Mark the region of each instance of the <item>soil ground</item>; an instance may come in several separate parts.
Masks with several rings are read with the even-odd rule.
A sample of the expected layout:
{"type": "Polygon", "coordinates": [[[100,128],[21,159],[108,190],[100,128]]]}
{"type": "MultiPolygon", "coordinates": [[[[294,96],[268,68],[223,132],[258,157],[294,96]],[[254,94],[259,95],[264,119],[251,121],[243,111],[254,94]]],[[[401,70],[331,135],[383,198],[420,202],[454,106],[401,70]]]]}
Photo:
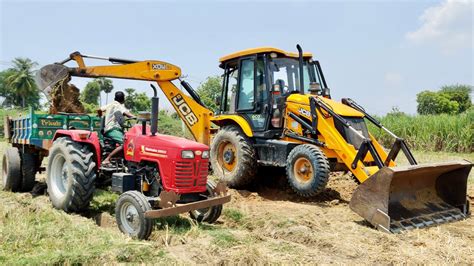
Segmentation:
{"type": "MultiPolygon", "coordinates": [[[[116,195],[105,191],[98,191],[91,206],[91,213],[79,215],[65,213],[51,208],[47,196],[33,197],[29,194],[0,193],[0,262],[87,263],[122,262],[136,262],[200,264],[271,263],[294,264],[325,264],[334,263],[361,264],[388,263],[471,264],[474,260],[474,218],[469,218],[462,221],[425,229],[408,231],[400,234],[388,234],[376,230],[349,209],[348,204],[356,184],[348,175],[336,174],[331,176],[327,189],[317,197],[304,199],[294,195],[276,171],[266,171],[258,177],[261,181],[245,190],[230,190],[232,201],[224,207],[224,213],[215,225],[197,224],[184,215],[157,220],[155,229],[149,241],[136,241],[122,235],[115,226],[113,211],[116,195]],[[101,227],[95,224],[95,220],[101,221],[101,227]]],[[[467,193],[474,196],[472,172],[467,193]]],[[[456,155],[432,155],[437,158],[460,158],[456,155]]]]}

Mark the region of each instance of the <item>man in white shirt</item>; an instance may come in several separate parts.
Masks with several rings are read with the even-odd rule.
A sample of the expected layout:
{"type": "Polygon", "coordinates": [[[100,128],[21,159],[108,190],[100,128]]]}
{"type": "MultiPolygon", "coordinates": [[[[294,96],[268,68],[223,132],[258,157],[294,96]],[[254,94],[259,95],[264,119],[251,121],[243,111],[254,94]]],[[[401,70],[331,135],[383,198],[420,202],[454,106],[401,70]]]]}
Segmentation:
{"type": "Polygon", "coordinates": [[[104,136],[113,139],[117,143],[121,145],[113,150],[102,163],[104,167],[109,167],[111,158],[116,155],[123,150],[123,142],[124,134],[122,126],[120,123],[120,119],[124,116],[131,118],[136,118],[130,112],[124,105],[125,99],[125,94],[121,91],[115,92],[114,102],[102,107],[97,111],[101,117],[103,111],[105,114],[105,121],[104,136]]]}

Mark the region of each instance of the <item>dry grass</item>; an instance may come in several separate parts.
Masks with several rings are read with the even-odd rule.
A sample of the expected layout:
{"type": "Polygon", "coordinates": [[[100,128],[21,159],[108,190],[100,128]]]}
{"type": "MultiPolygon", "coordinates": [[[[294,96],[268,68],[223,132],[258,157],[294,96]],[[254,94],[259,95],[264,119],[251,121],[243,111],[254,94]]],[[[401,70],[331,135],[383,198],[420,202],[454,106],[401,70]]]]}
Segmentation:
{"type": "MultiPolygon", "coordinates": [[[[470,218],[463,221],[426,229],[416,230],[395,235],[376,231],[349,209],[348,202],[356,185],[348,176],[333,175],[325,192],[312,199],[303,199],[296,196],[274,176],[262,176],[258,178],[267,180],[266,185],[253,187],[251,191],[241,190],[230,190],[233,197],[232,202],[226,205],[222,216],[216,225],[196,224],[185,215],[158,220],[150,241],[134,241],[122,235],[116,228],[110,215],[106,213],[104,217],[112,221],[103,227],[96,226],[92,220],[78,215],[69,215],[51,208],[46,196],[33,198],[28,194],[16,194],[0,192],[0,264],[21,263],[71,263],[141,262],[199,264],[257,264],[267,263],[290,264],[300,263],[377,264],[401,263],[432,264],[471,264],[474,259],[474,219],[470,218]]],[[[415,153],[420,162],[465,158],[474,161],[474,154],[420,153],[415,153]]],[[[102,191],[94,198],[93,209],[107,211],[112,209],[115,196],[102,191]]],[[[469,194],[474,195],[472,181],[469,188],[469,194]]]]}

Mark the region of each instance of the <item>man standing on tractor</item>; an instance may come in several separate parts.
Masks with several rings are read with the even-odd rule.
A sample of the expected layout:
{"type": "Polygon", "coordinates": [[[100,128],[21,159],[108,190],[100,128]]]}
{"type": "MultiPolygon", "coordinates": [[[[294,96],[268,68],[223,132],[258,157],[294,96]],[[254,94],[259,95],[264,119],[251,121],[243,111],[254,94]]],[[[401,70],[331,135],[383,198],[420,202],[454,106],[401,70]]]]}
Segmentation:
{"type": "Polygon", "coordinates": [[[102,116],[102,113],[105,112],[105,118],[104,137],[110,138],[114,141],[120,145],[112,151],[105,159],[101,164],[105,167],[109,167],[111,162],[111,158],[119,154],[123,149],[123,140],[124,136],[123,123],[123,116],[130,118],[136,118],[124,105],[125,100],[125,96],[122,91],[118,91],[115,93],[114,102],[102,107],[98,110],[99,116],[102,116]]]}

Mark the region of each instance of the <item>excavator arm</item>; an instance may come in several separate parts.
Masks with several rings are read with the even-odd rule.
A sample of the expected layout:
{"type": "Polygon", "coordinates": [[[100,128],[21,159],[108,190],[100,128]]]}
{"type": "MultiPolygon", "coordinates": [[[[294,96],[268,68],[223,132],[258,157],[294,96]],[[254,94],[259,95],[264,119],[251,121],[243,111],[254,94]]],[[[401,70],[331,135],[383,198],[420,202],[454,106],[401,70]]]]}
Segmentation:
{"type": "Polygon", "coordinates": [[[207,108],[202,102],[197,94],[186,81],[180,79],[181,75],[181,69],[177,66],[166,62],[155,60],[149,60],[139,61],[116,58],[110,58],[87,55],[84,55],[78,52],[74,52],[66,59],[60,62],[50,65],[45,66],[38,71],[37,82],[42,90],[52,86],[60,81],[73,76],[91,78],[96,78],[103,77],[124,79],[150,81],[156,82],[194,137],[196,141],[209,145],[210,139],[210,119],[213,115],[212,111],[207,108]],[[109,61],[114,65],[88,66],[84,63],[84,58],[89,58],[109,61]],[[173,80],[179,80],[182,86],[188,92],[189,96],[173,84],[173,80]],[[68,67],[64,65],[69,61],[73,61],[77,63],[77,67],[68,67]]]}

